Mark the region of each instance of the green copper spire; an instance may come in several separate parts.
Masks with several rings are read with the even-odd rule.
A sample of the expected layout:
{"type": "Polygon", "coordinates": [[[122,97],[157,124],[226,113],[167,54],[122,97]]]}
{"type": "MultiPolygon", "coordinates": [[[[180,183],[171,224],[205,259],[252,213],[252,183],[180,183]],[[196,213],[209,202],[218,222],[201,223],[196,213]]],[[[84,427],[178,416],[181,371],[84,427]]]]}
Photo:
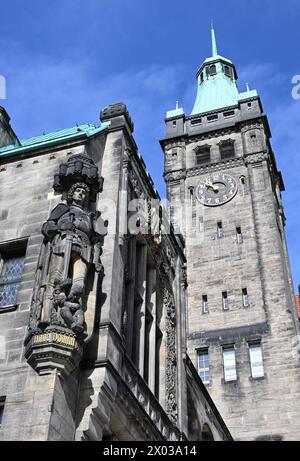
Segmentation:
{"type": "Polygon", "coordinates": [[[211,20],[211,29],[212,45],[212,57],[216,57],[218,56],[216,40],[215,33],[214,29],[213,20],[211,20]]]}
{"type": "Polygon", "coordinates": [[[198,114],[236,105],[240,99],[256,96],[257,94],[255,90],[250,91],[247,86],[247,91],[243,93],[239,93],[237,86],[237,74],[233,63],[228,59],[218,54],[214,26],[212,21],[211,26],[212,48],[212,56],[203,62],[196,75],[198,84],[196,100],[191,115],[198,114]]]}

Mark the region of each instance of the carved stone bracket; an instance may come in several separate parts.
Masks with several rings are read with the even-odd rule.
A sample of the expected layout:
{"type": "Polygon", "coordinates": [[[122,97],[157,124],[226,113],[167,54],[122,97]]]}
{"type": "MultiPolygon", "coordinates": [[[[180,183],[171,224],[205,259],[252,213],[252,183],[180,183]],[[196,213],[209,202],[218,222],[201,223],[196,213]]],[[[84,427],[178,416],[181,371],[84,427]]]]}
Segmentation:
{"type": "Polygon", "coordinates": [[[41,375],[51,373],[52,370],[56,368],[62,375],[68,375],[76,368],[77,368],[81,359],[83,350],[83,344],[76,335],[65,328],[55,327],[48,328],[43,332],[38,330],[27,336],[24,344],[25,346],[25,357],[30,365],[41,375]]]}

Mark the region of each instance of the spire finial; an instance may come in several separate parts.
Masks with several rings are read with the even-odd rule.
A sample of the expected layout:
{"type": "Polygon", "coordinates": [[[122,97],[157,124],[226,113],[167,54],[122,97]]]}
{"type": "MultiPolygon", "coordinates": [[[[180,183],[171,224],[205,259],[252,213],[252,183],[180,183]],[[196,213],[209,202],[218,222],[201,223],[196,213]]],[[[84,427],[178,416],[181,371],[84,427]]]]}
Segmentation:
{"type": "Polygon", "coordinates": [[[180,108],[179,107],[179,101],[176,101],[176,109],[180,108]]]}
{"type": "Polygon", "coordinates": [[[213,20],[211,20],[211,28],[212,44],[212,57],[216,57],[218,55],[217,48],[215,33],[214,28],[213,20]]]}
{"type": "Polygon", "coordinates": [[[248,91],[250,91],[249,84],[250,83],[246,83],[247,92],[248,91]]]}

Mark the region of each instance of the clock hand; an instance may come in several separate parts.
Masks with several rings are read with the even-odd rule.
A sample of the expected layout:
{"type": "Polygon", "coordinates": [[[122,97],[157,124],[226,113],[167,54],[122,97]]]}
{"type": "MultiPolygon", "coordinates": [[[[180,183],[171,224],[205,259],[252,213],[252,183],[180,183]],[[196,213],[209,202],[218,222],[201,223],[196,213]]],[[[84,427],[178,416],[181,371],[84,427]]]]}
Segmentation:
{"type": "Polygon", "coordinates": [[[219,188],[215,186],[211,183],[209,184],[207,184],[207,188],[208,188],[214,191],[214,192],[218,192],[219,190],[219,188]]]}

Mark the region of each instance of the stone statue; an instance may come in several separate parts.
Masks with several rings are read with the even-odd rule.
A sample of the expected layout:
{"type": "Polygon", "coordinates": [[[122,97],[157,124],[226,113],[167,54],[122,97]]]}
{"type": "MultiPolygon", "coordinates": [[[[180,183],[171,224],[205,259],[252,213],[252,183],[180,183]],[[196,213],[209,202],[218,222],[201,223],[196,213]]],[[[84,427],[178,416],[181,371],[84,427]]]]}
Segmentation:
{"type": "Polygon", "coordinates": [[[38,327],[43,329],[48,325],[62,322],[74,331],[79,332],[84,331],[84,317],[81,303],[84,290],[88,266],[92,264],[98,273],[103,273],[103,268],[100,257],[102,252],[103,236],[96,231],[96,223],[100,213],[93,213],[88,209],[90,188],[84,183],[76,182],[70,188],[67,194],[67,203],[59,203],[52,211],[48,219],[44,224],[42,230],[49,248],[47,286],[45,291],[41,316],[38,327]]]}
{"type": "Polygon", "coordinates": [[[50,373],[55,369],[63,376],[69,375],[79,366],[85,344],[93,334],[93,330],[97,304],[96,300],[101,289],[104,270],[101,260],[102,248],[107,230],[107,223],[102,220],[100,211],[93,211],[101,200],[99,195],[103,189],[103,178],[99,175],[98,168],[91,157],[84,152],[68,156],[66,162],[59,165],[59,170],[54,176],[53,190],[61,195],[61,201],[51,212],[41,231],[44,237],[41,246],[35,276],[27,335],[24,342],[25,348],[25,356],[29,364],[41,375],[50,373]]]}

